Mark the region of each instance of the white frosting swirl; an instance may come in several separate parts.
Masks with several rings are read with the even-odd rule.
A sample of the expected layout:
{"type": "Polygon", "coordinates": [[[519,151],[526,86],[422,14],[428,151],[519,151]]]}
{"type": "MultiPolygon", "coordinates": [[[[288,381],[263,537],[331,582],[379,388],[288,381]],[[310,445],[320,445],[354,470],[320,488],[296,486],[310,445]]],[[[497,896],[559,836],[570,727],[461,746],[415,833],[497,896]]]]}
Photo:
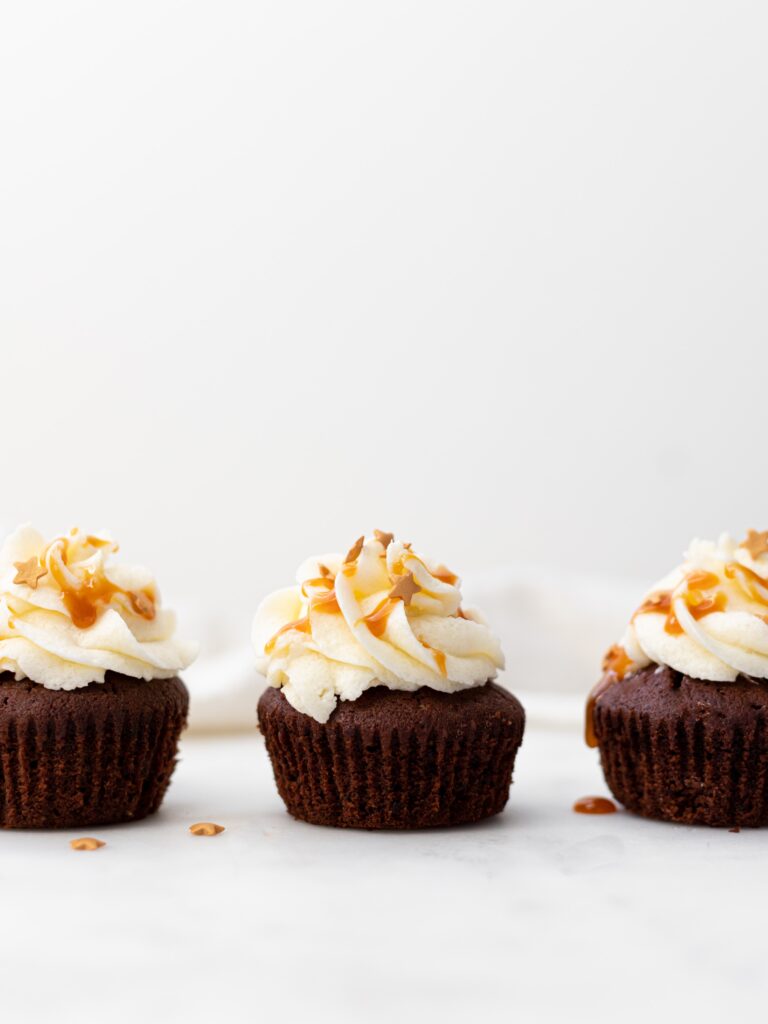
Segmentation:
{"type": "Polygon", "coordinates": [[[653,587],[631,621],[618,647],[609,652],[606,667],[623,677],[653,663],[668,666],[683,674],[702,680],[733,681],[741,674],[760,679],[768,678],[768,551],[755,555],[762,545],[738,544],[724,533],[717,543],[697,540],[691,544],[683,564],[653,587]]]}
{"type": "Polygon", "coordinates": [[[24,525],[7,538],[0,551],[0,672],[12,672],[17,679],[29,679],[49,689],[69,690],[104,680],[107,670],[146,680],[173,677],[196,657],[197,647],[175,638],[175,614],[159,607],[159,595],[152,575],[144,568],[116,564],[111,557],[118,547],[109,538],[85,534],[76,530],[49,543],[33,528],[24,525]]]}
{"type": "Polygon", "coordinates": [[[352,549],[347,561],[335,553],[307,560],[297,571],[297,585],[274,592],[259,605],[251,632],[259,669],[272,687],[281,687],[292,707],[324,724],[340,700],[354,700],[370,687],[381,685],[398,690],[415,690],[423,686],[450,693],[486,683],[505,665],[499,642],[478,613],[461,608],[460,580],[443,567],[433,565],[402,543],[380,534],[384,539],[370,539],[352,549]]]}

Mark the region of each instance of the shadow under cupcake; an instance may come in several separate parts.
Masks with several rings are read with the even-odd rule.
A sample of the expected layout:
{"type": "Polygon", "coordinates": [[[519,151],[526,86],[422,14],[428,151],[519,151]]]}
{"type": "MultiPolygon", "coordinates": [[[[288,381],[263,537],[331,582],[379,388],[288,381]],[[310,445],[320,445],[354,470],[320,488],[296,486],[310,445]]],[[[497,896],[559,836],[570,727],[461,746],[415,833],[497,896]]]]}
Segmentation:
{"type": "Polygon", "coordinates": [[[604,675],[591,694],[587,707],[586,742],[599,748],[603,771],[613,795],[630,810],[646,817],[682,823],[727,827],[768,825],[768,543],[768,532],[751,531],[739,545],[724,534],[717,543],[694,541],[682,565],[652,588],[634,615],[621,642],[610,649],[604,662],[604,675]]]}
{"type": "Polygon", "coordinates": [[[372,539],[360,538],[344,558],[331,554],[307,560],[297,572],[297,585],[271,594],[261,605],[254,620],[253,639],[262,672],[271,684],[259,701],[258,714],[281,797],[292,816],[315,824],[376,829],[397,829],[466,824],[500,813],[507,802],[515,759],[524,731],[524,710],[514,696],[492,681],[504,662],[499,643],[477,612],[462,608],[457,576],[419,556],[388,534],[377,531],[372,539]]]}

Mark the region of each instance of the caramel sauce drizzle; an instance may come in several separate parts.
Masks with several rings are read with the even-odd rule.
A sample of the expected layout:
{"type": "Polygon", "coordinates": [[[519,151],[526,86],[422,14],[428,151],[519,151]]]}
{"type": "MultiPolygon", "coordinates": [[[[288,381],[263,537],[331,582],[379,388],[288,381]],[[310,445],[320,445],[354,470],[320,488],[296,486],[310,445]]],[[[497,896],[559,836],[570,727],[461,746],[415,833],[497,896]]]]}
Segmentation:
{"type": "Polygon", "coordinates": [[[311,630],[309,618],[310,617],[306,616],[302,618],[288,623],[281,627],[276,632],[266,644],[264,649],[266,654],[271,654],[274,650],[280,637],[293,630],[311,635],[311,630]]]}
{"type": "Polygon", "coordinates": [[[421,645],[431,652],[437,665],[439,673],[443,676],[447,678],[446,658],[446,654],[437,650],[423,640],[420,640],[421,645]]]}
{"type": "Polygon", "coordinates": [[[425,571],[429,575],[438,580],[448,585],[453,585],[458,581],[459,577],[444,566],[442,566],[435,570],[430,569],[420,557],[409,550],[407,554],[402,556],[393,566],[393,572],[397,575],[403,575],[407,570],[405,559],[416,561],[425,571]]]}
{"type": "Polygon", "coordinates": [[[721,592],[716,593],[713,597],[706,598],[695,596],[697,592],[691,592],[687,597],[686,601],[693,619],[698,620],[715,612],[724,611],[727,606],[727,599],[725,593],[721,592]]]}
{"type": "Polygon", "coordinates": [[[763,606],[768,607],[768,600],[763,592],[768,589],[768,582],[752,570],[737,563],[728,563],[724,570],[727,578],[732,579],[739,577],[742,585],[752,599],[763,606]]]}
{"type": "MultiPolygon", "coordinates": [[[[720,590],[714,596],[705,596],[704,592],[712,590],[720,584],[720,578],[715,574],[705,570],[694,570],[686,576],[687,589],[681,596],[695,621],[707,615],[725,610],[727,603],[726,594],[720,590]]],[[[666,614],[664,629],[670,635],[681,635],[683,630],[672,608],[672,593],[668,590],[651,596],[636,610],[632,617],[633,622],[638,615],[655,612],[666,614]]]]}
{"type": "MultiPolygon", "coordinates": [[[[103,538],[98,537],[94,535],[88,534],[85,539],[87,544],[93,547],[97,548],[112,547],[113,554],[119,552],[119,545],[103,538]]],[[[70,532],[74,536],[78,531],[74,529],[70,532]]]]}
{"type": "MultiPolygon", "coordinates": [[[[312,636],[310,612],[340,613],[335,590],[335,582],[326,566],[319,565],[322,576],[305,580],[301,586],[302,595],[310,601],[307,615],[284,625],[269,639],[264,648],[265,654],[272,654],[282,636],[293,630],[312,636]],[[308,595],[307,588],[326,588],[326,593],[308,595]]],[[[402,598],[398,596],[387,596],[369,613],[358,621],[365,625],[371,634],[379,640],[384,635],[389,618],[402,598]]],[[[363,546],[361,537],[347,555],[341,569],[342,574],[348,578],[356,573],[356,560],[363,546]]],[[[441,571],[431,572],[417,556],[411,554],[431,575],[445,583],[453,585],[459,577],[443,567],[441,571]]],[[[439,671],[443,676],[447,676],[446,655],[420,640],[421,644],[432,653],[439,671]]],[[[393,575],[405,575],[405,570],[402,559],[392,567],[393,575]]],[[[459,607],[457,617],[468,618],[459,607]]]]}
{"type": "Polygon", "coordinates": [[[374,637],[381,638],[385,632],[387,623],[390,616],[394,610],[399,599],[395,598],[387,597],[376,606],[374,610],[360,620],[361,623],[365,624],[374,637]]]}
{"type": "Polygon", "coordinates": [[[586,796],[576,801],[573,806],[573,811],[577,813],[588,814],[602,814],[615,813],[617,808],[613,801],[604,797],[586,796]]]}
{"type": "Polygon", "coordinates": [[[719,585],[719,577],[714,573],[704,570],[696,570],[688,574],[687,579],[688,588],[696,590],[705,590],[712,589],[719,585]]]}
{"type": "Polygon", "coordinates": [[[631,666],[632,660],[625,649],[620,644],[614,644],[608,651],[604,657],[602,665],[603,671],[607,673],[615,673],[618,678],[622,679],[626,673],[627,669],[631,666]]]}
{"type": "Polygon", "coordinates": [[[324,579],[317,580],[308,580],[302,586],[302,592],[306,598],[304,588],[307,584],[318,585],[327,585],[331,588],[325,593],[310,597],[308,614],[303,617],[288,623],[278,629],[274,635],[269,639],[264,648],[265,654],[272,654],[282,636],[293,630],[310,636],[312,635],[309,611],[318,611],[324,613],[333,613],[340,612],[332,579],[324,579]]]}
{"type": "MultiPolygon", "coordinates": [[[[69,570],[69,541],[65,538],[58,538],[48,545],[40,559],[47,568],[62,593],[62,600],[75,627],[84,629],[94,625],[103,610],[114,602],[125,606],[135,614],[149,621],[154,620],[156,613],[155,595],[148,590],[134,591],[125,590],[110,581],[102,571],[89,570],[81,577],[69,570]]],[[[88,535],[87,543],[100,548],[111,546],[111,542],[88,535]]]]}
{"type": "Polygon", "coordinates": [[[301,593],[306,598],[311,597],[307,592],[307,588],[324,589],[333,590],[335,585],[333,579],[325,577],[320,577],[318,578],[312,578],[304,581],[301,586],[301,593]]]}
{"type": "Polygon", "coordinates": [[[317,611],[325,613],[340,613],[340,609],[334,588],[328,592],[314,597],[310,602],[310,606],[313,611],[317,611]]]}
{"type": "Polygon", "coordinates": [[[637,616],[650,612],[658,612],[666,614],[671,611],[671,591],[666,591],[652,596],[645,600],[641,606],[633,613],[631,620],[633,623],[637,616]]]}

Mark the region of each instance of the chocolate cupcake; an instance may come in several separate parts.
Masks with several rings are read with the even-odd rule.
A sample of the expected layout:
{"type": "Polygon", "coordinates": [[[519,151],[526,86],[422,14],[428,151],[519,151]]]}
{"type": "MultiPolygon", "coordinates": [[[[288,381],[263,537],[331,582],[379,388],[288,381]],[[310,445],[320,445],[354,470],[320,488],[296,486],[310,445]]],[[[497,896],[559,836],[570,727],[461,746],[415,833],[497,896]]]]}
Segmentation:
{"type": "Polygon", "coordinates": [[[75,530],[48,543],[31,527],[22,527],[8,538],[0,551],[0,826],[7,828],[76,828],[139,819],[158,809],[175,765],[178,739],[187,718],[188,692],[176,674],[194,659],[195,648],[176,639],[174,614],[161,608],[156,584],[148,570],[116,563],[112,557],[118,547],[109,539],[75,530]]]}
{"type": "Polygon", "coordinates": [[[372,539],[359,538],[344,558],[334,553],[307,560],[297,571],[297,585],[275,592],[262,602],[254,619],[253,636],[259,667],[270,685],[259,701],[258,714],[280,794],[289,812],[296,818],[316,824],[375,829],[400,829],[475,822],[501,811],[507,802],[515,758],[524,730],[524,709],[509,692],[492,682],[503,662],[500,644],[478,613],[462,607],[458,577],[379,530],[372,539]]]}
{"type": "Polygon", "coordinates": [[[633,617],[621,642],[610,649],[604,661],[604,675],[591,694],[587,709],[587,743],[599,747],[603,770],[611,791],[629,810],[647,817],[685,823],[727,827],[768,825],[768,532],[751,531],[739,545],[725,534],[717,542],[693,541],[683,564],[651,589],[633,617]]]}

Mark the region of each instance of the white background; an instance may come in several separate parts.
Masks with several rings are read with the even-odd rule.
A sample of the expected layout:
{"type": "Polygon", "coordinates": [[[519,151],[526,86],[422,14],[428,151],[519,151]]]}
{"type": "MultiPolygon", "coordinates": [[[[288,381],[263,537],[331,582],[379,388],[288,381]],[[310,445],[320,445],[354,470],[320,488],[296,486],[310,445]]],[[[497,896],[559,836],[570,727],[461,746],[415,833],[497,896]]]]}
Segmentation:
{"type": "Polygon", "coordinates": [[[291,3],[81,2],[4,4],[0,33],[0,379],[4,423],[0,520],[6,528],[28,519],[50,534],[79,525],[113,530],[127,554],[154,567],[167,600],[223,608],[235,634],[244,636],[257,599],[286,581],[307,552],[344,549],[364,530],[391,528],[463,574],[522,563],[570,572],[658,577],[675,562],[691,536],[764,527],[766,356],[768,8],[762,3],[722,2],[291,3]]]}
{"type": "MultiPolygon", "coordinates": [[[[563,634],[578,632],[589,600],[632,578],[650,583],[673,565],[691,536],[766,527],[766,282],[768,267],[768,8],[763,2],[329,2],[24,2],[0,6],[0,393],[2,397],[0,524],[30,520],[51,535],[75,525],[113,530],[127,556],[154,568],[167,601],[188,611],[194,626],[244,645],[254,605],[310,552],[346,548],[363,530],[392,529],[463,574],[488,579],[504,567],[568,596],[557,608],[563,634]]],[[[570,800],[601,785],[594,754],[530,730],[508,814],[476,834],[348,838],[295,826],[281,812],[259,750],[260,794],[249,788],[250,747],[190,748],[160,817],[111,833],[101,860],[70,861],[64,837],[9,836],[0,845],[4,983],[17,1019],[119,1019],[118,1007],[145,1015],[257,1019],[271,996],[313,1012],[420,1009],[528,1021],[643,1019],[673,1006],[720,1018],[765,1000],[759,938],[749,900],[764,882],[763,837],[648,825],[622,815],[594,823],[570,814],[570,800]],[[178,848],[189,819],[228,816],[221,846],[178,848]],[[289,837],[275,855],[259,845],[278,821],[289,837]],[[329,945],[313,911],[335,920],[336,945],[329,945]]],[[[522,591],[509,601],[530,666],[541,647],[522,591]]],[[[614,626],[591,637],[575,688],[583,688],[614,626]]],[[[567,675],[571,647],[542,653],[554,675],[567,675]]]]}

